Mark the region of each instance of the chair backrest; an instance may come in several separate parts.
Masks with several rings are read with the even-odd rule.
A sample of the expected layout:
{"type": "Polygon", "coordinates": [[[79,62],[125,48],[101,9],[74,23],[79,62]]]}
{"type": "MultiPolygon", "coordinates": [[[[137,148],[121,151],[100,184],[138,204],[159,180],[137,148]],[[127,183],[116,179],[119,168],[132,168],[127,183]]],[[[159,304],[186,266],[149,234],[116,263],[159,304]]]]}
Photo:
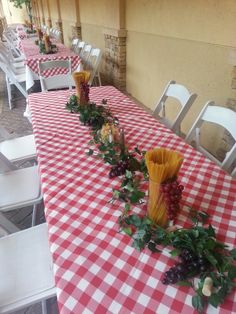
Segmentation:
{"type": "Polygon", "coordinates": [[[46,91],[52,89],[58,89],[67,88],[72,89],[71,68],[71,60],[70,58],[66,60],[53,60],[41,62],[40,61],[38,62],[39,74],[40,82],[42,91],[46,91]],[[55,69],[55,73],[59,73],[61,72],[64,74],[57,74],[52,76],[46,77],[46,71],[50,69],[55,69]]]}
{"type": "Polygon", "coordinates": [[[86,44],[84,41],[80,41],[77,46],[75,50],[75,53],[79,55],[80,55],[86,44]]]}
{"type": "Polygon", "coordinates": [[[17,41],[14,41],[11,36],[10,36],[8,32],[3,32],[3,36],[4,38],[7,42],[10,47],[14,52],[16,56],[20,56],[21,54],[19,50],[16,46],[17,45],[17,41]]]}
{"type": "Polygon", "coordinates": [[[2,52],[6,55],[8,56],[8,60],[11,62],[17,62],[19,59],[20,61],[24,59],[24,57],[21,52],[20,52],[18,48],[15,48],[15,51],[16,49],[19,55],[20,53],[20,56],[15,57],[12,52],[12,50],[10,46],[8,45],[6,45],[2,42],[0,42],[0,50],[1,54],[2,52]]]}
{"type": "Polygon", "coordinates": [[[80,41],[80,39],[78,38],[74,38],[71,43],[71,50],[75,52],[76,52],[76,49],[80,41]]]}
{"type": "Polygon", "coordinates": [[[16,170],[17,168],[14,164],[9,161],[7,157],[0,152],[0,173],[8,172],[9,171],[16,170]]]}
{"type": "Polygon", "coordinates": [[[92,85],[93,80],[99,69],[100,61],[101,63],[102,54],[101,50],[98,48],[93,48],[88,58],[86,63],[85,70],[87,70],[91,71],[90,79],[88,83],[91,85],[92,85]]]}
{"type": "Polygon", "coordinates": [[[186,115],[195,99],[196,99],[197,95],[196,93],[190,93],[184,85],[178,84],[174,81],[170,81],[167,85],[160,99],[157,103],[153,113],[154,115],[158,115],[157,114],[163,118],[163,122],[171,129],[180,136],[181,128],[181,123],[186,115]],[[166,114],[165,105],[166,107],[166,101],[169,97],[173,98],[177,100],[178,100],[179,103],[181,108],[180,109],[176,114],[175,118],[171,121],[167,119],[166,114]]]}
{"type": "Polygon", "coordinates": [[[236,159],[236,112],[228,108],[224,107],[216,106],[214,101],[208,101],[200,113],[192,127],[186,137],[186,141],[190,143],[194,140],[196,144],[196,148],[209,158],[215,162],[225,170],[229,172],[231,166],[236,159]],[[220,161],[216,158],[207,150],[201,146],[200,129],[204,122],[207,123],[213,123],[218,126],[222,127],[230,133],[234,140],[234,144],[228,152],[227,152],[223,161],[220,161]]]}
{"type": "Polygon", "coordinates": [[[236,179],[236,167],[235,167],[231,174],[232,177],[236,179]]]}
{"type": "Polygon", "coordinates": [[[23,96],[27,98],[28,94],[26,90],[26,88],[25,90],[19,82],[18,82],[16,77],[14,71],[13,71],[10,63],[6,63],[5,59],[0,54],[0,67],[3,71],[5,73],[6,77],[10,82],[16,86],[23,95],[23,96]]]}
{"type": "Polygon", "coordinates": [[[92,49],[92,45],[88,44],[87,43],[81,51],[80,56],[83,62],[83,65],[85,65],[88,59],[92,49]]]}
{"type": "Polygon", "coordinates": [[[48,26],[46,25],[41,25],[41,31],[44,33],[46,33],[48,29],[48,26]]]}
{"type": "Polygon", "coordinates": [[[55,29],[54,32],[54,36],[57,41],[60,41],[61,39],[62,32],[59,30],[55,29]]]}

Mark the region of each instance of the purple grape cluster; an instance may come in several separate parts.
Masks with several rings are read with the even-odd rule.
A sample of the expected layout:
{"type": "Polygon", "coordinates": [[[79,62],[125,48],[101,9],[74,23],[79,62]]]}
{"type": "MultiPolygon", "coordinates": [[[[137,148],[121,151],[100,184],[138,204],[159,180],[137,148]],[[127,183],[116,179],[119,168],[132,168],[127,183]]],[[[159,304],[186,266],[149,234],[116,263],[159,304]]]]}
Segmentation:
{"type": "Polygon", "coordinates": [[[88,102],[89,102],[89,96],[90,88],[88,84],[84,82],[83,81],[80,85],[81,90],[81,94],[80,97],[81,97],[83,101],[88,102]]]}
{"type": "Polygon", "coordinates": [[[162,283],[165,284],[174,284],[178,282],[202,273],[207,271],[210,269],[210,265],[208,261],[202,256],[198,256],[193,253],[189,250],[185,249],[183,249],[179,256],[181,260],[181,262],[176,264],[163,274],[162,283]]]}
{"type": "Polygon", "coordinates": [[[117,164],[112,167],[109,173],[109,177],[111,178],[125,174],[125,172],[128,168],[129,167],[129,163],[128,160],[119,160],[117,164]]]}
{"type": "Polygon", "coordinates": [[[175,178],[174,180],[165,182],[166,183],[162,183],[160,189],[161,191],[164,195],[164,199],[167,207],[167,211],[169,220],[173,220],[175,217],[180,208],[179,203],[181,199],[182,195],[182,191],[184,190],[184,186],[180,184],[179,183],[175,178]]]}

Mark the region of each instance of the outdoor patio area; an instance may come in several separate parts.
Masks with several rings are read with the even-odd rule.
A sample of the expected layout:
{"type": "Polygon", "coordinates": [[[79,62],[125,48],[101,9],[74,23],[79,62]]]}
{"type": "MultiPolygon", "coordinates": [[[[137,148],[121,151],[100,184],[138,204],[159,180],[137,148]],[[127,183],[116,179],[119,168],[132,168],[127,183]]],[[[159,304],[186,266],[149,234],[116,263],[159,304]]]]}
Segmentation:
{"type": "Polygon", "coordinates": [[[211,313],[236,314],[236,80],[235,1],[225,1],[103,0],[53,0],[0,0],[0,279],[0,314],[126,314],[211,313]]]}

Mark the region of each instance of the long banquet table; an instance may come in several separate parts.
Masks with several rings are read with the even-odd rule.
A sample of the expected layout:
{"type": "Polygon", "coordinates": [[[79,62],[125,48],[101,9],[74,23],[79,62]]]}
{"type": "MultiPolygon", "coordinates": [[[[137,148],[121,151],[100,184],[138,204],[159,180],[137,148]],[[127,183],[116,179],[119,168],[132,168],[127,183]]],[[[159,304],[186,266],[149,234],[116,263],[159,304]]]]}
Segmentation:
{"type": "MultiPolygon", "coordinates": [[[[26,74],[26,89],[29,90],[34,84],[35,80],[39,79],[38,74],[38,61],[57,60],[65,60],[69,58],[71,59],[71,63],[72,71],[77,70],[80,65],[80,57],[73,52],[62,44],[56,42],[55,44],[58,50],[56,53],[50,54],[40,54],[39,50],[39,46],[35,44],[36,37],[34,38],[29,38],[21,40],[19,45],[21,50],[25,56],[26,74]]],[[[47,77],[58,74],[64,73],[62,69],[58,69],[52,68],[52,69],[45,71],[44,75],[47,77]]]]}
{"type": "MultiPolygon", "coordinates": [[[[112,196],[112,189],[119,186],[119,178],[109,179],[108,175],[110,166],[94,156],[87,156],[86,152],[91,147],[88,143],[91,138],[89,127],[80,124],[78,115],[72,114],[64,108],[72,92],[68,91],[29,94],[29,104],[31,112],[44,198],[46,219],[48,224],[50,248],[53,255],[54,271],[57,290],[57,296],[60,313],[66,314],[71,313],[128,313],[189,314],[195,312],[191,304],[192,288],[170,285],[164,286],[160,280],[164,272],[175,263],[165,250],[162,254],[151,253],[147,248],[140,252],[133,248],[131,240],[127,235],[119,232],[118,219],[124,207],[118,200],[113,204],[108,203],[112,196]]],[[[178,151],[185,157],[179,175],[179,181],[185,186],[182,202],[182,210],[177,221],[177,225],[186,226],[188,206],[207,211],[211,217],[211,222],[218,232],[218,239],[232,247],[236,247],[236,181],[156,120],[125,95],[112,86],[91,87],[90,100],[99,104],[105,98],[110,109],[124,127],[126,136],[126,144],[131,148],[138,144],[140,149],[146,150],[156,147],[164,147],[178,151]]],[[[209,306],[206,313],[236,313],[236,295],[234,291],[218,309],[209,306]]],[[[145,204],[140,207],[134,207],[135,211],[145,212],[145,204]]]]}

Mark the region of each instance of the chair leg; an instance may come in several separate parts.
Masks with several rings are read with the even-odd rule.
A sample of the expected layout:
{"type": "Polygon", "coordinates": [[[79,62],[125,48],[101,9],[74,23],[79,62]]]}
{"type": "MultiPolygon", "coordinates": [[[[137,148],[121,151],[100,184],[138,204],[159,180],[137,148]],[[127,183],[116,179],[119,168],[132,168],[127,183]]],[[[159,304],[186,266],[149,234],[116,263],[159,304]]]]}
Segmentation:
{"type": "Polygon", "coordinates": [[[34,204],[32,214],[32,226],[35,226],[37,213],[37,204],[34,204]]]}
{"type": "Polygon", "coordinates": [[[98,73],[98,78],[99,86],[103,85],[101,83],[101,79],[99,71],[98,73]]]}
{"type": "Polygon", "coordinates": [[[12,108],[12,102],[11,87],[10,83],[7,76],[6,79],[6,83],[7,87],[8,99],[10,111],[12,108]]]}
{"type": "Polygon", "coordinates": [[[43,300],[42,302],[41,300],[42,310],[42,314],[47,314],[47,310],[46,301],[48,300],[43,300]]]}

